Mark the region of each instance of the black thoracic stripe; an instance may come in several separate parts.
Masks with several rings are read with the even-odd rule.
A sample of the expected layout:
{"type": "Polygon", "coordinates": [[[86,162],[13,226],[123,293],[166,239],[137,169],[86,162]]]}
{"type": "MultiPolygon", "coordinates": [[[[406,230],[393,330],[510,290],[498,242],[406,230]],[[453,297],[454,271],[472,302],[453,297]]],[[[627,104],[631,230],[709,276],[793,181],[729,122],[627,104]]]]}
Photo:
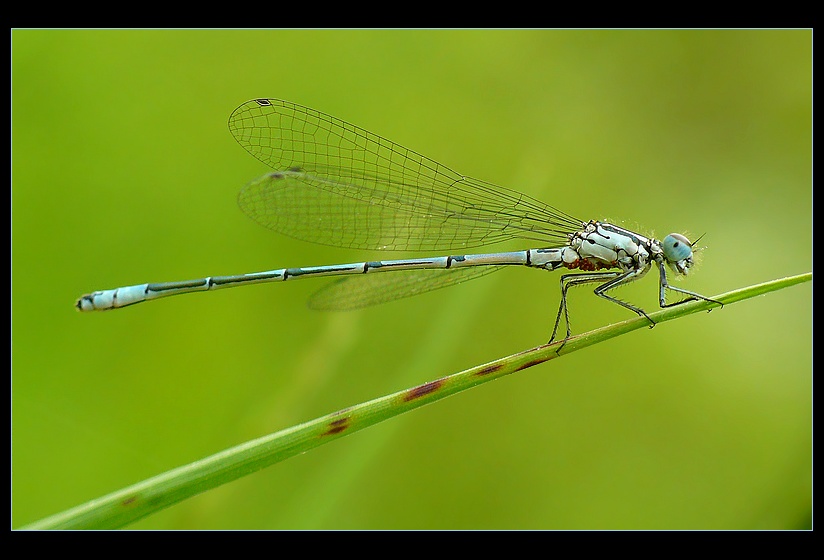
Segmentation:
{"type": "Polygon", "coordinates": [[[606,230],[616,234],[625,236],[630,238],[638,245],[642,244],[640,240],[637,235],[630,231],[613,225],[608,225],[601,223],[601,227],[606,230]]]}

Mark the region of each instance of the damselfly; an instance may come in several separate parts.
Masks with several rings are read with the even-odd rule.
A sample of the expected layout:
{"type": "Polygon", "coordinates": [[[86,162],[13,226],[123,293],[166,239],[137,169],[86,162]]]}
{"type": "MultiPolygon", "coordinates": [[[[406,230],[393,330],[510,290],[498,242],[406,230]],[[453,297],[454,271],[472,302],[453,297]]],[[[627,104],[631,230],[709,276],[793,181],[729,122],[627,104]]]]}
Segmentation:
{"type": "Polygon", "coordinates": [[[444,252],[518,239],[541,243],[541,247],[511,252],[468,254],[282,269],[230,276],[216,276],[187,281],[142,284],[95,292],[82,296],[75,304],[80,311],[108,310],[166,296],[242,285],[320,276],[356,275],[328,285],[313,296],[309,306],[320,309],[350,309],[385,302],[455,284],[513,265],[549,270],[564,268],[582,273],[561,275],[561,299],[550,341],[555,340],[562,315],[566,326],[566,341],[571,335],[567,298],[569,287],[597,283],[594,293],[654,322],[644,310],[607,294],[610,290],[643,277],[655,263],[659,271],[659,304],[663,308],[698,299],[719,303],[696,293],[671,286],[667,278],[667,266],[677,275],[687,275],[693,265],[693,245],[684,235],[673,233],[658,241],[603,221],[584,222],[524,194],[465,176],[430,159],[358,127],[318,111],[277,99],[254,99],[238,107],[229,118],[229,129],[237,141],[253,156],[276,170],[247,184],[237,197],[242,210],[257,223],[293,238],[346,248],[444,252]],[[666,304],[667,289],[686,295],[682,301],[666,304]]]}

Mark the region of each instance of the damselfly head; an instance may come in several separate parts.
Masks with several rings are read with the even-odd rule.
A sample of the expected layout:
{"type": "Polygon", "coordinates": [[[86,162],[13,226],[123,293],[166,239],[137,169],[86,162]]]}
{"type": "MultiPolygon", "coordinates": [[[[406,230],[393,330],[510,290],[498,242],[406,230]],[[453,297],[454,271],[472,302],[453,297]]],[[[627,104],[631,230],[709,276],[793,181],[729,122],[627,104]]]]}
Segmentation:
{"type": "Polygon", "coordinates": [[[676,233],[672,233],[664,238],[662,245],[664,256],[670,268],[677,274],[687,275],[693,264],[693,243],[683,235],[676,233]]]}

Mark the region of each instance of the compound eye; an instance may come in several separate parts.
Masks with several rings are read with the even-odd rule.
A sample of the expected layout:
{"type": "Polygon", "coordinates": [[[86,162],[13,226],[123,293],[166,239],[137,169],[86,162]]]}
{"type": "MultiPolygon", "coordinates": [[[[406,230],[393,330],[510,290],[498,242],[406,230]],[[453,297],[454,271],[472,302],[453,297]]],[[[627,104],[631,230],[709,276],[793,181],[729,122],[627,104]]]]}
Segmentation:
{"type": "Polygon", "coordinates": [[[692,258],[692,243],[684,236],[677,233],[672,233],[664,238],[662,245],[662,250],[667,261],[673,263],[687,259],[692,258]]]}

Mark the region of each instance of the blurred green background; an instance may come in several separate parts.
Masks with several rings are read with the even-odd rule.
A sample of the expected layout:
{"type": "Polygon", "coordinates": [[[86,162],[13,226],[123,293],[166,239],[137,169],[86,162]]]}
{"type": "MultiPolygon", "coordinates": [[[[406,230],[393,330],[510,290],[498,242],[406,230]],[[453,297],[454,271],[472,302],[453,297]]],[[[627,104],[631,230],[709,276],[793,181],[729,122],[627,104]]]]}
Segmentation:
{"type": "MultiPolygon", "coordinates": [[[[530,270],[508,270],[447,290],[352,313],[319,313],[306,310],[305,301],[324,279],[183,296],[108,313],[81,315],[72,306],[81,293],[123,285],[397,256],[316,246],[274,234],[256,225],[236,208],[236,192],[267,169],[235,143],[225,125],[231,110],[252,97],[279,97],[323,111],[386,137],[472,176],[520,190],[585,219],[606,218],[660,237],[672,231],[705,235],[702,264],[680,286],[708,295],[811,270],[811,31],[562,31],[428,30],[109,31],[13,30],[12,35],[12,526],[25,524],[261,435],[543,343],[549,335],[559,297],[557,275],[530,270]]],[[[136,529],[803,529],[811,526],[811,284],[636,332],[449,398],[195,497],[130,526],[136,529]]],[[[581,289],[572,296],[573,327],[579,333],[632,315],[581,289]]],[[[619,295],[649,309],[657,308],[657,281],[653,273],[619,295]]]]}

